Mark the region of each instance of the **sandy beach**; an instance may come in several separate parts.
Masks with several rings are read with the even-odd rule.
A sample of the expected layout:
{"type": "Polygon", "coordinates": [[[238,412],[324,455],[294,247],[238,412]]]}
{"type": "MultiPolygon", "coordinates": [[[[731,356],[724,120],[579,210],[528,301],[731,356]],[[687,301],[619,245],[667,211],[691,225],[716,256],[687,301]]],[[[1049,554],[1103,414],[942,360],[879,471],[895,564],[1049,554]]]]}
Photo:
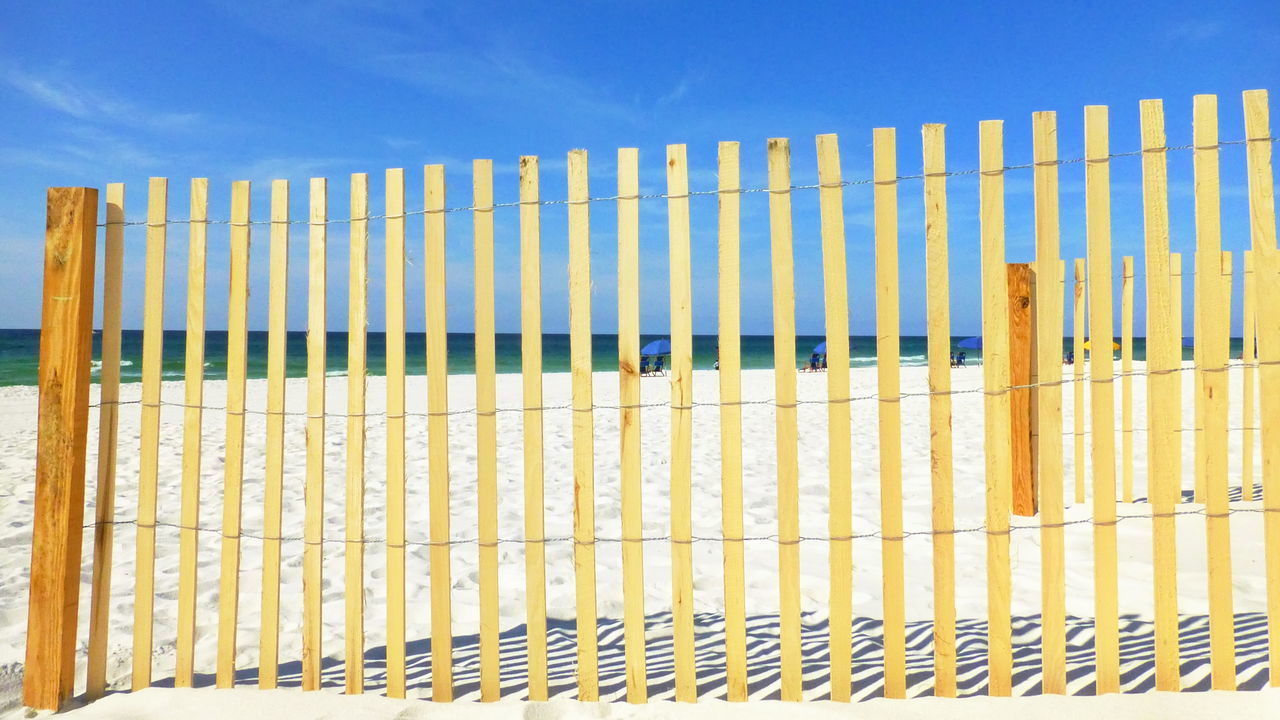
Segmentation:
{"type": "MultiPolygon", "coordinates": [[[[0,711],[19,713],[34,475],[36,395],[33,387],[6,387],[0,395],[0,661],[0,711]]],[[[774,412],[768,403],[744,406],[744,521],[746,542],[747,602],[752,647],[751,696],[776,697],[777,544],[766,537],[776,533],[774,412]]],[[[723,595],[720,513],[719,409],[699,406],[693,410],[693,533],[695,580],[700,682],[706,697],[723,697],[723,660],[718,661],[723,595]]],[[[476,698],[478,603],[475,414],[464,412],[450,416],[451,524],[453,608],[457,684],[461,698],[476,698]]],[[[594,413],[598,607],[604,699],[621,699],[621,580],[618,409],[599,409],[594,413]]],[[[368,691],[380,691],[385,640],[385,417],[385,379],[368,378],[365,593],[368,691]]],[[[1148,504],[1120,504],[1119,561],[1124,690],[1150,687],[1151,546],[1148,504]]],[[[1242,687],[1259,688],[1267,678],[1261,502],[1234,502],[1231,521],[1238,662],[1242,687]]],[[[204,412],[201,527],[197,626],[196,669],[201,684],[210,684],[215,661],[225,415],[214,409],[204,412]]],[[[282,684],[296,683],[301,637],[304,417],[286,417],[284,536],[281,635],[282,684]]],[[[345,418],[327,422],[326,530],[324,596],[326,684],[342,684],[345,418]]],[[[1016,518],[1011,548],[1015,629],[1015,694],[1038,693],[1040,570],[1037,518],[1016,518]]],[[[1207,587],[1203,515],[1178,517],[1178,594],[1183,623],[1184,687],[1207,686],[1207,587]]],[[[984,686],[986,594],[984,533],[975,530],[955,536],[962,692],[978,693],[984,686]]],[[[880,539],[862,536],[854,541],[855,690],[862,699],[879,694],[877,620],[882,617],[880,539]]],[[[956,528],[980,528],[984,518],[983,394],[963,391],[953,397],[956,528]]],[[[931,538],[923,533],[905,539],[909,695],[930,694],[931,538]]],[[[657,538],[644,546],[650,678],[654,698],[670,698],[670,544],[657,538]]],[[[1070,668],[1092,667],[1092,525],[1081,522],[1066,527],[1070,668]]],[[[815,539],[827,535],[826,404],[800,405],[801,534],[815,539]]],[[[813,539],[801,543],[807,698],[824,698],[825,612],[828,590],[826,541],[813,539]]],[[[930,528],[928,398],[903,399],[904,523],[908,534],[930,528]]],[[[520,542],[499,545],[504,696],[523,698],[524,566],[520,542]]],[[[871,534],[880,527],[877,401],[853,401],[854,533],[871,534]]],[[[108,679],[113,688],[128,688],[134,578],[134,527],[125,522],[116,531],[108,679]]],[[[642,411],[645,537],[664,538],[668,533],[669,409],[642,411]]],[[[179,530],[163,525],[157,531],[154,678],[171,685],[174,663],[179,530]]],[[[570,411],[546,412],[545,516],[549,538],[572,534],[570,411]]],[[[523,533],[521,413],[499,412],[499,535],[518,540],[523,533]]],[[[408,555],[410,696],[430,695],[423,640],[429,636],[427,548],[415,544],[408,555]]],[[[248,538],[242,554],[238,667],[245,685],[254,685],[260,617],[261,541],[248,538]]],[[[162,412],[158,520],[178,524],[183,410],[168,405],[162,412]]],[[[408,534],[410,543],[427,540],[426,417],[407,418],[408,534]]],[[[547,606],[553,633],[570,634],[575,613],[572,543],[548,542],[547,606]]],[[[246,433],[244,533],[262,535],[265,415],[249,414],[246,433]]],[[[117,519],[136,517],[140,406],[120,408],[117,519]]],[[[1135,377],[1135,498],[1146,497],[1145,382],[1135,377]]],[[[1230,486],[1239,487],[1242,432],[1240,369],[1231,370],[1230,486]]],[[[77,694],[82,692],[92,534],[85,533],[77,694]]],[[[1090,504],[1073,504],[1072,437],[1064,434],[1067,522],[1088,521],[1090,504]]],[[[754,369],[743,374],[744,401],[772,398],[773,373],[754,369]]],[[[450,409],[474,409],[474,376],[450,376],[450,409]]],[[[618,374],[599,371],[593,379],[596,405],[617,406],[618,374]]],[[[572,651],[553,657],[553,690],[572,697],[572,651]]],[[[570,387],[567,373],[544,376],[545,405],[567,405],[570,387]]],[[[520,376],[498,376],[498,408],[520,408],[520,376]]],[[[697,371],[694,380],[694,401],[715,403],[718,391],[715,371],[697,371]]],[[[815,401],[826,398],[825,375],[801,373],[798,396],[815,401]]],[[[328,378],[328,411],[346,412],[347,377],[328,378]]],[[[661,377],[642,380],[644,403],[666,403],[670,385],[661,377]]],[[[408,412],[426,411],[425,377],[408,378],[408,412]]],[[[875,394],[875,369],[853,370],[853,396],[875,394]]],[[[926,367],[902,369],[903,392],[926,391],[926,367]]],[[[981,367],[953,371],[955,391],[979,389],[981,367]]],[[[287,409],[305,410],[305,379],[287,381],[287,409]]],[[[249,381],[248,409],[264,409],[266,382],[249,381]]],[[[224,406],[225,382],[206,382],[205,405],[224,406]]],[[[87,522],[91,521],[97,440],[90,440],[87,522]]],[[[1091,695],[1091,674],[1071,671],[1068,690],[1091,695]]],[[[1192,426],[1191,376],[1184,372],[1184,427],[1192,426]]],[[[1184,434],[1184,489],[1192,484],[1192,443],[1184,434]]],[[[1072,386],[1064,386],[1064,430],[1072,430],[1072,386]]],[[[164,400],[182,402],[182,382],[165,382],[164,400]]],[[[137,400],[140,386],[125,385],[121,400],[137,400]]],[[[96,438],[98,414],[91,411],[91,438],[96,438]]]]}

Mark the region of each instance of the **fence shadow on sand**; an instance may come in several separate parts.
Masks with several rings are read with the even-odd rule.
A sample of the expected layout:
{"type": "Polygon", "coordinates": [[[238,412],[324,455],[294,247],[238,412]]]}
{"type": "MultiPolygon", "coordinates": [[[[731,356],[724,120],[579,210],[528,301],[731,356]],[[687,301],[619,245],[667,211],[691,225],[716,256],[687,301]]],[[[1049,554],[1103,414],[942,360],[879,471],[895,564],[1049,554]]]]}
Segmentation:
{"type": "MultiPolygon", "coordinates": [[[[751,699],[779,699],[780,652],[777,615],[759,615],[748,618],[748,679],[751,699]]],[[[1154,636],[1152,623],[1127,614],[1120,618],[1121,683],[1124,693],[1154,690],[1154,636]]],[[[1267,621],[1264,613],[1235,614],[1236,661],[1239,690],[1260,690],[1268,682],[1267,621]]],[[[853,638],[853,698],[858,701],[883,695],[882,622],[871,618],[855,618],[853,638]]],[[[704,612],[695,618],[699,697],[724,698],[723,616],[704,612]]],[[[987,656],[986,621],[962,620],[957,623],[957,693],[962,696],[985,695],[987,656]]],[[[647,668],[650,699],[672,700],[675,674],[669,612],[647,618],[647,668]]],[[[1210,676],[1208,616],[1183,616],[1180,621],[1181,671],[1184,691],[1208,691],[1210,676]]],[[[1032,695],[1041,693],[1039,615],[1014,617],[1014,695],[1032,695]]],[[[1068,692],[1073,695],[1094,695],[1093,619],[1070,616],[1067,620],[1067,660],[1068,692]]],[[[550,693],[554,697],[575,697],[576,637],[573,621],[548,620],[548,637],[550,693]]],[[[806,614],[802,637],[805,699],[827,699],[828,631],[825,620],[806,614]]],[[[625,671],[622,621],[612,619],[599,620],[600,688],[602,700],[625,699],[625,671]]],[[[932,622],[922,621],[907,625],[907,665],[908,697],[932,695],[932,622]]],[[[500,637],[501,683],[503,697],[523,698],[526,694],[526,628],[520,625],[505,632],[500,637]]],[[[479,699],[479,648],[477,635],[454,637],[454,692],[459,699],[479,699]]],[[[428,639],[408,643],[408,683],[411,695],[430,697],[431,647],[428,639]]],[[[385,692],[385,646],[366,651],[366,691],[385,692]]],[[[325,659],[321,678],[325,688],[342,689],[344,666],[340,660],[325,659]]],[[[281,664],[278,683],[284,688],[301,685],[301,663],[297,661],[281,664]]],[[[236,684],[257,685],[258,669],[250,668],[237,672],[236,684]]],[[[196,686],[212,686],[214,677],[205,673],[195,677],[196,686]]],[[[172,677],[156,684],[172,687],[172,677]]]]}

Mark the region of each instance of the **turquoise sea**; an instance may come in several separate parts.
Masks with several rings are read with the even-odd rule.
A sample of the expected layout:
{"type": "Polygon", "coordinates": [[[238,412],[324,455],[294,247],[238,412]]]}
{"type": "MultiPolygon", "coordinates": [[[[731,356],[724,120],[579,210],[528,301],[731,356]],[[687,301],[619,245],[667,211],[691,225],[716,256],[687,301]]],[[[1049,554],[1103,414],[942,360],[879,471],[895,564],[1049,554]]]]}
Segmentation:
{"type": "MultiPolygon", "coordinates": [[[[39,344],[39,330],[0,330],[0,386],[36,384],[39,344]]],[[[744,368],[771,368],[773,364],[773,341],[770,335],[750,335],[741,337],[742,364],[744,368]]],[[[474,373],[474,339],[471,333],[449,333],[449,372],[463,374],[474,373]]],[[[183,378],[186,333],[178,329],[164,333],[163,376],[167,379],[183,378]]],[[[141,379],[142,331],[125,329],[122,338],[122,382],[135,382],[141,379]]],[[[205,378],[225,379],[227,335],[225,331],[206,332],[205,378]]],[[[547,333],[543,338],[544,372],[567,372],[569,368],[569,335],[547,333]]],[[[519,373],[521,368],[520,334],[497,334],[496,339],[497,368],[500,373],[519,373]]],[[[266,377],[267,332],[251,331],[248,335],[248,377],[266,377]]],[[[306,333],[302,330],[287,333],[287,376],[305,377],[306,333]]],[[[593,362],[597,371],[617,368],[617,336],[613,334],[593,335],[593,362]]],[[[329,332],[327,339],[327,369],[330,374],[345,374],[347,353],[347,332],[329,332]]],[[[875,366],[876,342],[874,336],[854,336],[849,339],[852,367],[875,366]]],[[[712,369],[717,358],[718,336],[697,334],[694,338],[694,366],[700,369],[712,369]]],[[[922,336],[902,336],[900,343],[902,365],[926,365],[927,340],[922,336]]],[[[407,365],[410,374],[425,374],[425,334],[411,333],[406,337],[407,365]]],[[[368,372],[373,375],[384,375],[385,333],[368,333],[368,372]]],[[[796,346],[797,365],[806,361],[815,346],[825,339],[821,336],[798,336],[796,346]]],[[[97,382],[100,352],[100,336],[95,332],[93,380],[97,382]]],[[[1145,343],[1138,337],[1134,342],[1135,360],[1145,359],[1145,343]]],[[[1231,356],[1239,357],[1242,341],[1233,338],[1231,356]]],[[[981,351],[966,350],[970,362],[980,360],[981,351]]],[[[642,344],[665,336],[643,335],[642,344]]],[[[1184,348],[1184,357],[1190,359],[1191,348],[1184,348]]],[[[953,337],[953,349],[963,336],[953,337]]],[[[1071,339],[1064,339],[1064,348],[1069,348],[1071,339]]]]}

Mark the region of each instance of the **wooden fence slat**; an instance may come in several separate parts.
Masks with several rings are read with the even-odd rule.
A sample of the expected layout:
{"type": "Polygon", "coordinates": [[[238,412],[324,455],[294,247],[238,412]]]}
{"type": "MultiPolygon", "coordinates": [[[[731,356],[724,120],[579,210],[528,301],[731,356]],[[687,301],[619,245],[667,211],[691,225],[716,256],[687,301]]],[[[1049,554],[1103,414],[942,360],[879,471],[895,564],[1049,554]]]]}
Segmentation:
{"type": "Polygon", "coordinates": [[[405,384],[406,363],[405,356],[405,264],[406,232],[404,169],[387,169],[385,176],[385,237],[386,328],[385,353],[387,430],[386,501],[387,566],[386,575],[387,609],[387,696],[402,699],[406,693],[406,579],[405,384]]]}
{"type": "Polygon", "coordinates": [[[820,192],[820,209],[824,281],[825,327],[827,354],[829,523],[829,619],[830,694],[833,701],[848,702],[851,694],[852,624],[852,465],[850,396],[849,322],[845,234],[843,215],[843,195],[838,138],[835,134],[816,136],[820,192]]]}
{"type": "Polygon", "coordinates": [[[1037,341],[1036,380],[1044,385],[1034,390],[1038,435],[1035,449],[1037,482],[1039,489],[1041,564],[1042,687],[1045,694],[1066,694],[1065,584],[1064,509],[1062,415],[1062,340],[1064,289],[1064,265],[1061,259],[1057,127],[1056,112],[1035,112],[1033,117],[1034,188],[1036,241],[1034,335],[1037,341]]]}
{"type": "Polygon", "coordinates": [[[446,286],[445,170],[443,165],[428,165],[424,167],[425,249],[425,284],[428,426],[429,511],[432,678],[432,700],[447,703],[453,699],[450,544],[450,488],[448,446],[448,368],[446,286]]]}
{"type": "Polygon", "coordinates": [[[368,314],[367,286],[368,270],[368,175],[354,172],[351,177],[348,293],[346,467],[345,523],[346,543],[344,547],[345,653],[345,687],[347,695],[362,693],[364,686],[364,621],[363,617],[364,565],[365,422],[367,373],[366,355],[368,314]]]}
{"type": "MultiPolygon", "coordinates": [[[[1257,315],[1257,350],[1259,369],[1261,472],[1264,512],[1264,540],[1267,590],[1269,657],[1280,658],[1280,314],[1270,312],[1257,315]]],[[[1255,301],[1259,307],[1270,308],[1280,307],[1280,254],[1277,250],[1270,119],[1267,90],[1251,90],[1243,93],[1250,212],[1251,246],[1254,256],[1255,301]]],[[[1280,687],[1280,672],[1272,672],[1269,682],[1272,687],[1280,687]]]]}
{"type": "Polygon", "coordinates": [[[927,342],[930,423],[931,494],[932,506],[931,525],[933,532],[934,672],[934,695],[953,698],[956,694],[956,630],[953,456],[950,352],[951,338],[945,147],[945,124],[927,124],[922,127],[925,212],[927,342]]]}
{"type": "Polygon", "coordinates": [[[537,156],[521,156],[519,173],[521,292],[521,338],[524,469],[524,497],[526,582],[525,587],[528,669],[528,700],[545,701],[548,696],[548,680],[543,459],[542,358],[539,176],[537,156]]]}
{"type": "Polygon", "coordinates": [[[1166,145],[1163,108],[1161,100],[1145,100],[1140,103],[1143,155],[1146,297],[1148,492],[1152,509],[1154,596],[1155,680],[1156,690],[1180,691],[1176,555],[1176,518],[1172,515],[1181,492],[1175,468],[1182,463],[1177,449],[1181,429],[1177,406],[1182,374],[1170,371],[1180,367],[1181,347],[1180,333],[1175,330],[1180,321],[1173,308],[1174,281],[1171,268],[1166,145]]]}
{"type": "Polygon", "coordinates": [[[1084,338],[1086,315],[1085,277],[1086,272],[1084,259],[1076,258],[1074,262],[1073,317],[1073,397],[1074,477],[1075,481],[1074,502],[1079,505],[1085,502],[1086,490],[1086,471],[1084,437],[1087,412],[1084,406],[1085,396],[1085,362],[1084,338]]]}
{"type": "Polygon", "coordinates": [[[745,564],[743,542],[742,427],[740,371],[741,367],[740,313],[740,196],[739,143],[721,142],[718,148],[718,247],[719,253],[718,304],[719,364],[721,443],[722,525],[724,568],[726,687],[726,698],[732,702],[746,701],[748,696],[746,651],[745,564]]]}
{"type": "Polygon", "coordinates": [[[1086,183],[1086,225],[1088,249],[1089,305],[1089,334],[1093,350],[1089,353],[1091,414],[1093,490],[1095,610],[1095,651],[1098,695],[1120,691],[1116,520],[1114,386],[1112,291],[1108,117],[1107,106],[1094,105],[1085,107],[1086,183]]]}
{"type": "Polygon", "coordinates": [[[474,341],[476,390],[478,547],[479,579],[481,701],[490,702],[500,699],[499,634],[497,439],[494,280],[493,165],[491,160],[474,160],[473,166],[474,305],[475,309],[474,341]]]}
{"type": "Polygon", "coordinates": [[[1178,503],[1182,501],[1182,492],[1184,468],[1182,458],[1184,427],[1183,379],[1186,373],[1181,371],[1184,353],[1183,316],[1183,283],[1182,262],[1181,253],[1170,253],[1169,259],[1170,277],[1170,311],[1172,315],[1172,326],[1173,337],[1170,342],[1175,346],[1175,367],[1179,368],[1179,373],[1174,376],[1178,378],[1172,389],[1174,413],[1177,423],[1174,430],[1172,452],[1177,461],[1171,469],[1178,503]]]}
{"type": "Polygon", "coordinates": [[[1215,95],[1197,95],[1194,99],[1193,125],[1196,225],[1196,313],[1199,320],[1196,341],[1199,375],[1198,422],[1197,493],[1205,504],[1207,544],[1211,674],[1212,688],[1234,690],[1236,685],[1230,549],[1227,462],[1228,377],[1225,371],[1229,353],[1230,289],[1230,256],[1221,252],[1217,99],[1215,95]]]}
{"type": "Polygon", "coordinates": [[[1010,429],[1008,419],[1010,415],[1007,276],[1005,265],[1005,231],[1002,121],[982,121],[980,125],[980,188],[983,366],[985,428],[988,624],[988,694],[994,696],[1009,696],[1012,686],[1011,577],[1008,538],[1012,466],[1010,429]]]}
{"type": "Polygon", "coordinates": [[[638,149],[625,148],[618,151],[618,336],[620,399],[620,471],[624,616],[624,635],[627,699],[630,703],[647,702],[647,683],[645,641],[642,490],[641,453],[639,278],[639,208],[638,149]]]}
{"type": "Polygon", "coordinates": [[[790,164],[789,141],[783,138],[772,138],[767,146],[774,336],[774,372],[775,376],[779,563],[781,670],[781,700],[798,701],[802,699],[799,547],[798,430],[795,401],[797,392],[795,326],[794,267],[790,189],[790,164]]]}
{"type": "Polygon", "coordinates": [[[1242,366],[1242,430],[1241,499],[1246,502],[1255,501],[1254,472],[1256,407],[1255,366],[1257,362],[1256,343],[1256,296],[1255,289],[1253,251],[1246,250],[1243,254],[1243,271],[1242,366]]]}
{"type": "Polygon", "coordinates": [[[694,629],[692,539],[692,380],[692,284],[690,258],[690,229],[687,161],[685,145],[668,145],[667,152],[671,349],[672,348],[670,376],[672,410],[670,476],[674,656],[675,660],[675,698],[683,703],[697,700],[697,674],[694,659],[694,629]]]}
{"type": "Polygon", "coordinates": [[[1036,356],[1038,348],[1034,334],[1034,267],[1028,263],[1006,263],[1009,335],[1010,391],[1010,431],[1012,464],[1010,501],[1012,515],[1032,517],[1037,514],[1038,493],[1036,489],[1034,468],[1035,460],[1034,446],[1037,436],[1035,421],[1035,404],[1031,385],[1036,382],[1036,356]]]}
{"type": "Polygon", "coordinates": [[[135,573],[134,626],[132,689],[136,691],[151,685],[152,671],[155,543],[162,361],[165,255],[167,235],[167,179],[151,178],[149,183],[144,314],[141,416],[135,573]]]}
{"type": "Polygon", "coordinates": [[[244,470],[244,448],[247,347],[247,316],[249,281],[250,220],[250,182],[237,180],[233,183],[230,234],[230,278],[228,307],[226,405],[225,417],[226,445],[224,470],[223,515],[219,600],[219,619],[216,685],[223,688],[233,687],[235,681],[239,601],[239,582],[242,518],[242,486],[244,470]]]}
{"type": "Polygon", "coordinates": [[[899,299],[896,141],[894,128],[878,128],[873,131],[874,179],[876,310],[878,403],[878,432],[879,436],[884,632],[885,697],[904,698],[906,687],[905,662],[904,565],[903,533],[900,380],[899,299]]]}
{"type": "Polygon", "coordinates": [[[185,352],[181,510],[178,611],[176,652],[175,687],[192,687],[194,672],[194,654],[198,576],[198,535],[201,471],[202,415],[205,351],[205,319],[207,220],[207,179],[193,179],[191,183],[185,352]]]}
{"type": "MultiPolygon", "coordinates": [[[[118,435],[120,369],[125,206],[125,184],[109,183],[106,190],[106,211],[103,304],[98,453],[95,498],[94,548],[88,648],[86,697],[92,701],[105,695],[107,644],[110,623],[111,573],[113,554],[118,435]]],[[[193,220],[197,218],[193,203],[193,220]]],[[[193,221],[193,235],[197,232],[193,221]]]]}
{"type": "Polygon", "coordinates": [[[318,690],[321,683],[322,637],[325,440],[326,347],[327,207],[327,179],[311,178],[310,186],[308,269],[307,374],[306,473],[304,493],[303,609],[302,689],[318,690]]]}
{"type": "Polygon", "coordinates": [[[1122,260],[1121,341],[1121,424],[1121,448],[1122,502],[1132,503],[1134,498],[1133,427],[1133,331],[1134,269],[1132,256],[1123,256],[1122,260]]]}
{"type": "Polygon", "coordinates": [[[585,150],[572,150],[568,156],[569,301],[573,420],[572,435],[574,489],[573,523],[576,606],[578,700],[596,702],[599,698],[594,506],[594,468],[592,363],[589,205],[587,154],[585,150]]]}
{"type": "Polygon", "coordinates": [[[47,192],[40,349],[38,370],[39,402],[35,489],[25,663],[23,667],[23,705],[38,709],[56,710],[73,694],[76,659],[92,343],[98,190],[82,188],[50,188],[47,192]]]}
{"type": "Polygon", "coordinates": [[[274,688],[277,684],[279,661],[279,619],[283,493],[285,384],[287,330],[286,325],[289,227],[289,188],[287,180],[276,180],[272,182],[269,268],[266,447],[264,486],[264,527],[262,593],[262,614],[260,638],[259,686],[264,689],[274,688]]]}

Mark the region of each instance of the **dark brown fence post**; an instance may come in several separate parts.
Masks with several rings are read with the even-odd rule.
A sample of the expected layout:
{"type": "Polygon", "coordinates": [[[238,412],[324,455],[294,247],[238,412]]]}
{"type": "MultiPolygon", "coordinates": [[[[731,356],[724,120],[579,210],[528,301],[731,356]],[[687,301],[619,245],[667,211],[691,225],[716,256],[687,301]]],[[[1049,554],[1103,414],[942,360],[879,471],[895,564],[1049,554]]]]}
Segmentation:
{"type": "Polygon", "coordinates": [[[57,709],[73,692],[84,498],[94,291],[95,247],[98,195],[94,188],[49,188],[47,195],[47,218],[39,370],[39,404],[35,498],[26,657],[24,672],[24,704],[35,709],[57,709]]]}
{"type": "Polygon", "coordinates": [[[1032,442],[1032,390],[1028,386],[1032,378],[1033,337],[1032,310],[1032,270],[1029,264],[1008,264],[1010,383],[1015,389],[1011,393],[1012,491],[1012,514],[1022,516],[1035,516],[1037,509],[1037,494],[1035,483],[1032,442]]]}

